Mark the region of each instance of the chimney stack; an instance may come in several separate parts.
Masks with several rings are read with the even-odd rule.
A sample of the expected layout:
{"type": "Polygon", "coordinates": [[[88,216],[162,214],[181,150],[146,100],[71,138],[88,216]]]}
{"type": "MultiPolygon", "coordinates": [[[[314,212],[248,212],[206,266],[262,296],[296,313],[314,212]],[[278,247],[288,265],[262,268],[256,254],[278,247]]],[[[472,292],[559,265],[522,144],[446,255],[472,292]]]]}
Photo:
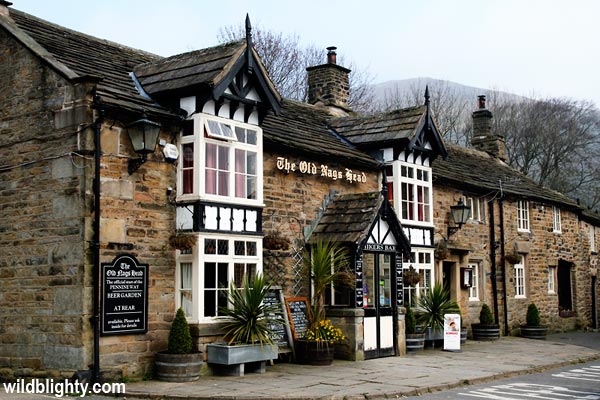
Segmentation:
{"type": "Polygon", "coordinates": [[[486,152],[491,155],[503,161],[507,161],[505,138],[501,135],[492,133],[492,121],[493,115],[486,107],[486,99],[485,95],[480,95],[478,98],[478,109],[472,113],[473,129],[471,144],[475,149],[486,152]]]}
{"type": "Polygon", "coordinates": [[[13,4],[13,3],[4,0],[0,0],[0,15],[9,17],[9,8],[7,8],[13,4]]]}
{"type": "Polygon", "coordinates": [[[348,115],[351,111],[348,104],[350,87],[349,84],[349,76],[350,70],[341,66],[337,65],[337,55],[335,46],[331,46],[327,48],[327,63],[321,65],[309,67],[306,69],[308,73],[308,102],[313,105],[322,105],[328,108],[332,115],[343,116],[348,115]]]}

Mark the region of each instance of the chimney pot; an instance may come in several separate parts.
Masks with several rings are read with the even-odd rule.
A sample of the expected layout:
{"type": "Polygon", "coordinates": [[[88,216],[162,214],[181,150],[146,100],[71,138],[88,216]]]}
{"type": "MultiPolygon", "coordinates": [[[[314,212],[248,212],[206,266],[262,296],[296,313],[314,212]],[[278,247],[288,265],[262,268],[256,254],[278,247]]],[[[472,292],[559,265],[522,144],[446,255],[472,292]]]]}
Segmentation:
{"type": "Polygon", "coordinates": [[[481,109],[485,109],[486,107],[486,96],[484,95],[479,95],[478,98],[478,108],[481,109]]]}
{"type": "Polygon", "coordinates": [[[9,8],[13,3],[4,0],[0,0],[0,15],[7,16],[9,16],[10,12],[9,13],[9,8]]]}
{"type": "Polygon", "coordinates": [[[337,64],[336,57],[336,51],[334,51],[338,48],[334,46],[329,46],[331,47],[327,47],[328,52],[327,55],[327,62],[330,64],[337,64]]]}

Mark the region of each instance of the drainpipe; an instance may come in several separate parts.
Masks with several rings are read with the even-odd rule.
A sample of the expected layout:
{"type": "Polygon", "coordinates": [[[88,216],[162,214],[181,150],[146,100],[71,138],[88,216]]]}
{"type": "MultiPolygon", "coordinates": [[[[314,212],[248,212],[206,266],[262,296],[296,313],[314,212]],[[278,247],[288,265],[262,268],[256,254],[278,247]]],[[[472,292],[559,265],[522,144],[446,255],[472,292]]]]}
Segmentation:
{"type": "Polygon", "coordinates": [[[495,320],[495,324],[499,324],[499,307],[498,303],[497,282],[496,252],[497,245],[495,235],[495,219],[494,202],[493,200],[488,203],[489,204],[490,236],[490,246],[491,278],[493,301],[493,305],[495,320]]]}
{"type": "Polygon", "coordinates": [[[594,330],[598,329],[597,305],[597,287],[596,289],[597,281],[597,271],[593,271],[591,278],[591,282],[592,288],[591,286],[592,302],[592,326],[594,330]]]}
{"type": "Polygon", "coordinates": [[[94,179],[93,183],[94,197],[93,243],[93,316],[91,318],[94,332],[93,343],[94,350],[93,361],[92,382],[96,383],[100,382],[100,348],[99,344],[100,336],[100,315],[99,289],[100,281],[99,277],[100,269],[100,194],[100,167],[101,147],[100,138],[101,126],[104,115],[103,109],[98,109],[99,114],[94,124],[94,140],[95,154],[94,159],[95,163],[94,170],[94,179]]]}
{"type": "Polygon", "coordinates": [[[499,200],[500,214],[500,228],[501,262],[502,273],[503,291],[503,299],[504,305],[503,309],[504,321],[504,334],[508,336],[508,310],[507,297],[506,274],[505,249],[505,240],[504,217],[503,200],[502,196],[499,200]]]}

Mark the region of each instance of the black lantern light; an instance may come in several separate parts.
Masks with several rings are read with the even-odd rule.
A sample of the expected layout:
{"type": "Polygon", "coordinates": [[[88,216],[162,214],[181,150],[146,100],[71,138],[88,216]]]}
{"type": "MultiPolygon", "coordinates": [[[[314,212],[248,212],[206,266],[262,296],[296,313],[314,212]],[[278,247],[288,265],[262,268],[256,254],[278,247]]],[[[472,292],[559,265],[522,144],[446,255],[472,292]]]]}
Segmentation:
{"type": "Polygon", "coordinates": [[[147,115],[143,114],[141,119],[135,121],[128,125],[126,128],[135,152],[141,155],[141,158],[135,159],[130,159],[128,165],[128,171],[130,175],[137,170],[147,159],[147,155],[154,152],[156,147],[161,125],[157,123],[147,119],[147,115]]]}
{"type": "Polygon", "coordinates": [[[470,216],[470,208],[467,204],[466,206],[461,198],[456,206],[450,206],[452,218],[454,222],[454,226],[448,226],[448,238],[452,234],[461,229],[462,225],[466,223],[470,216]]]}

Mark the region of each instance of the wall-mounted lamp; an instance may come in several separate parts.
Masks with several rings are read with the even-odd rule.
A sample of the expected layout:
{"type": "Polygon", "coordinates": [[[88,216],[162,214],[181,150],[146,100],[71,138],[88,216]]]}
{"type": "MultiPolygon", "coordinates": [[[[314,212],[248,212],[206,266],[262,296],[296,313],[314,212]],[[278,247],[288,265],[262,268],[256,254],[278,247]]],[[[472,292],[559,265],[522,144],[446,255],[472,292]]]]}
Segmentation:
{"type": "Polygon", "coordinates": [[[460,199],[457,205],[450,207],[451,211],[451,215],[454,222],[454,226],[448,226],[448,231],[447,236],[450,237],[450,235],[461,229],[462,225],[466,223],[469,218],[471,210],[469,206],[464,204],[462,199],[460,199]]]}
{"type": "Polygon", "coordinates": [[[128,125],[126,128],[135,152],[141,155],[141,157],[137,159],[130,159],[128,163],[128,171],[130,175],[137,170],[147,159],[147,155],[154,152],[156,147],[161,125],[155,122],[148,120],[145,114],[143,114],[141,119],[135,121],[128,125]]]}

